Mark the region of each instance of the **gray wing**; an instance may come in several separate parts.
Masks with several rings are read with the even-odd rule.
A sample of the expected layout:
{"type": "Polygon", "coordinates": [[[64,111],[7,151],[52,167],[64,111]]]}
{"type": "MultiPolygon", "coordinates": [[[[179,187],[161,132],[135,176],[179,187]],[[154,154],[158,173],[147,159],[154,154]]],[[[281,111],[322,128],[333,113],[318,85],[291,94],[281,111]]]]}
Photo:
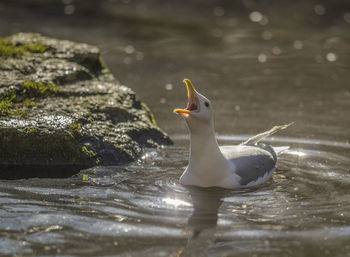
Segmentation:
{"type": "Polygon", "coordinates": [[[220,148],[225,157],[229,160],[233,162],[236,168],[235,172],[241,177],[240,185],[246,185],[253,181],[255,181],[259,178],[264,176],[267,173],[273,170],[275,166],[277,160],[276,155],[271,147],[265,146],[259,146],[242,145],[238,146],[224,146],[220,148]],[[272,150],[272,152],[269,151],[272,150]]]}

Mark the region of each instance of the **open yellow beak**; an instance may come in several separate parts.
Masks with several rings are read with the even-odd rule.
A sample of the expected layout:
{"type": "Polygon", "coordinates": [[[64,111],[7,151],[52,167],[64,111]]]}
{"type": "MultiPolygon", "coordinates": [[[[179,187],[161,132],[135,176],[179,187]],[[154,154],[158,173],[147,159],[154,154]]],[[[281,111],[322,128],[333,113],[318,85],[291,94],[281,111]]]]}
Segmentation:
{"type": "Polygon", "coordinates": [[[199,102],[195,89],[193,85],[189,79],[185,79],[182,81],[186,84],[188,96],[188,103],[186,109],[180,109],[178,108],[173,110],[174,113],[179,114],[190,114],[190,112],[195,110],[199,110],[199,102]]]}
{"type": "Polygon", "coordinates": [[[185,113],[183,114],[188,114],[191,112],[189,110],[177,108],[173,110],[174,113],[178,114],[185,113]]]}

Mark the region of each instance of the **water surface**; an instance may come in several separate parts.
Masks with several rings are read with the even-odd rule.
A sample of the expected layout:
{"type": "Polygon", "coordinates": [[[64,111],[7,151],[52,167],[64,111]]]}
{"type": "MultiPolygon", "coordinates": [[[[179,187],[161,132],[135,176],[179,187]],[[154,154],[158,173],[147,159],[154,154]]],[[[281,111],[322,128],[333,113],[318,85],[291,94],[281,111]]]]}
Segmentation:
{"type": "Polygon", "coordinates": [[[38,32],[50,36],[99,45],[104,60],[121,83],[131,87],[152,110],[159,125],[174,139],[175,145],[156,150],[147,150],[139,161],[125,166],[98,167],[83,171],[74,177],[65,179],[32,179],[0,182],[0,255],[9,256],[264,256],[350,256],[350,156],[350,114],[349,64],[350,60],[350,7],[347,1],[327,2],[305,1],[301,3],[261,1],[213,1],[209,3],[152,1],[54,1],[48,5],[45,1],[31,1],[12,0],[0,2],[0,35],[5,36],[20,31],[38,32]],[[186,188],[179,185],[178,179],[187,164],[188,152],[187,129],[181,118],[171,113],[172,109],[186,105],[186,91],[181,81],[186,77],[190,78],[199,91],[211,99],[214,108],[216,129],[221,144],[234,144],[273,126],[294,121],[294,125],[266,141],[277,146],[288,145],[292,147],[280,157],[277,170],[272,179],[262,187],[243,190],[231,190],[186,188]]]}
{"type": "MultiPolygon", "coordinates": [[[[242,190],[203,189],[179,186],[178,179],[187,163],[187,151],[184,142],[180,139],[176,141],[179,145],[159,150],[149,149],[138,162],[124,166],[97,167],[83,171],[75,177],[67,179],[31,179],[0,182],[0,215],[1,255],[21,254],[25,256],[45,256],[49,255],[70,256],[179,256],[229,256],[328,256],[349,256],[350,216],[348,189],[350,185],[349,159],[350,145],[334,146],[322,141],[310,143],[309,141],[293,143],[294,139],[274,138],[274,145],[291,144],[291,149],[281,156],[276,173],[271,180],[262,187],[242,190]]],[[[238,142],[226,137],[221,141],[225,144],[238,142]]]]}

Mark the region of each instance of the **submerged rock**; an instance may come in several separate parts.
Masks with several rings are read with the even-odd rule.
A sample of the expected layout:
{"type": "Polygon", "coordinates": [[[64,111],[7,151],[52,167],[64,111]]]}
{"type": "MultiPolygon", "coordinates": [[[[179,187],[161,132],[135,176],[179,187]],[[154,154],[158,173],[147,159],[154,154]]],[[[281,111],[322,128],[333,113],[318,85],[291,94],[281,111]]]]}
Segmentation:
{"type": "MultiPolygon", "coordinates": [[[[20,33],[0,41],[0,178],[13,178],[39,176],[30,171],[52,167],[74,167],[71,173],[78,172],[79,168],[92,166],[98,164],[104,165],[125,163],[135,160],[141,153],[143,147],[155,147],[166,144],[171,144],[171,139],[157,127],[152,114],[145,104],[139,101],[132,90],[120,84],[104,65],[100,57],[98,48],[92,46],[44,37],[38,34],[20,33]],[[13,175],[16,171],[25,169],[29,172],[19,175],[13,175]]],[[[46,169],[45,176],[60,177],[60,174],[49,174],[46,169]]],[[[59,172],[57,168],[52,172],[59,172]]]]}

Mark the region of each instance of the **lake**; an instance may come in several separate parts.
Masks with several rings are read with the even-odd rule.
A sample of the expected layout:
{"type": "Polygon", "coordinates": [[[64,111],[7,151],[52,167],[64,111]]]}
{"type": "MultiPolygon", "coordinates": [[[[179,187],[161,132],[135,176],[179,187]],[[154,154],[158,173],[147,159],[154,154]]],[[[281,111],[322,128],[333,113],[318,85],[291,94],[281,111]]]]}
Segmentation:
{"type": "Polygon", "coordinates": [[[5,256],[304,256],[350,256],[350,85],[350,3],[346,1],[306,1],[294,3],[290,1],[220,1],[132,1],[43,1],[5,0],[0,3],[0,37],[19,32],[36,32],[49,36],[97,45],[107,66],[121,83],[132,88],[154,113],[157,123],[174,140],[174,145],[155,149],[146,149],[144,154],[138,161],[122,166],[96,167],[82,171],[74,177],[62,179],[50,179],[0,180],[0,255],[5,256]],[[184,121],[172,112],[173,108],[185,107],[187,99],[183,78],[190,78],[198,91],[208,97],[213,103],[215,126],[220,144],[238,144],[252,135],[268,130],[273,126],[295,122],[292,126],[264,141],[275,146],[291,146],[280,158],[273,178],[261,187],[241,190],[204,189],[180,186],[178,179],[188,162],[188,133],[184,121]]]}

